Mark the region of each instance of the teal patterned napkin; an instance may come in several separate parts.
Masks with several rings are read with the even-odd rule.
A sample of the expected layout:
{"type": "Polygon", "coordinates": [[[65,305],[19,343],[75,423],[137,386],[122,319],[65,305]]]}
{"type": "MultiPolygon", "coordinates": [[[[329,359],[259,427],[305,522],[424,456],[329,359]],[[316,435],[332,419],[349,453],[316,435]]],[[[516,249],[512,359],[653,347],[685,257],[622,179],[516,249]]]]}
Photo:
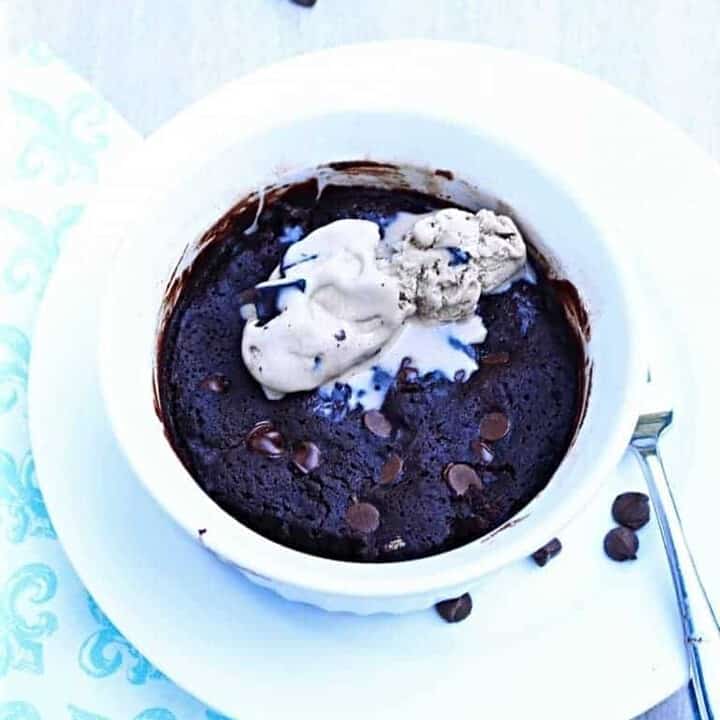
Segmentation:
{"type": "Polygon", "coordinates": [[[81,218],[98,182],[111,165],[141,143],[140,137],[91,88],[54,57],[45,46],[36,46],[9,64],[0,85],[0,720],[230,720],[206,708],[172,684],[124,638],[84,589],[69,564],[58,541],[38,487],[27,429],[27,384],[32,332],[37,309],[52,268],[81,218]]]}

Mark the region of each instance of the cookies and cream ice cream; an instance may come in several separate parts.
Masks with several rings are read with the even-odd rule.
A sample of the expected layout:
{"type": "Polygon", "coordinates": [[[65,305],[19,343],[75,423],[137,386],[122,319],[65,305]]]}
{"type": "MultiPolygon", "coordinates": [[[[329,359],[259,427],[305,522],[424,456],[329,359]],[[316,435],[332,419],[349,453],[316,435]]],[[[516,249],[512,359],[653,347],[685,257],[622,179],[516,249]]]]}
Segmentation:
{"type": "Polygon", "coordinates": [[[466,378],[477,368],[467,348],[484,340],[486,331],[475,311],[481,293],[492,291],[517,273],[526,263],[525,244],[511,219],[484,209],[476,214],[450,208],[421,216],[400,213],[381,238],[379,225],[360,219],[338,220],[316,230],[292,245],[267,281],[256,286],[243,310],[247,320],[241,341],[244,364],[270,398],[278,398],[287,393],[312,389],[354,377],[367,378],[368,390],[378,384],[370,379],[382,369],[383,376],[392,376],[403,359],[433,348],[431,368],[419,362],[426,371],[438,370],[451,379],[459,372],[466,378]]]}
{"type": "Polygon", "coordinates": [[[400,279],[401,304],[424,318],[442,321],[456,321],[473,315],[481,293],[492,291],[513,276],[526,263],[526,249],[522,237],[511,219],[488,210],[482,210],[475,214],[457,209],[447,209],[421,217],[401,238],[393,247],[379,248],[382,254],[379,263],[382,268],[400,279]]]}

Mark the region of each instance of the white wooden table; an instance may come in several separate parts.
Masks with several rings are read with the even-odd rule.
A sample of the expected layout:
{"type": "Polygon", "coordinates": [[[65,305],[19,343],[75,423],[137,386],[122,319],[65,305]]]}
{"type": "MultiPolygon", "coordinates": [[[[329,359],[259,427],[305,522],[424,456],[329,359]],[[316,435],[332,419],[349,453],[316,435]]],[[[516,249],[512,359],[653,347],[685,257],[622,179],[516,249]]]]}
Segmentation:
{"type": "MultiPolygon", "coordinates": [[[[0,0],[0,59],[33,40],[43,40],[101,92],[139,131],[150,133],[180,109],[229,80],[258,66],[304,51],[356,41],[412,37],[422,37],[483,42],[503,47],[519,49],[571,65],[600,77],[644,101],[689,133],[704,149],[720,160],[720,0],[319,0],[311,11],[294,5],[287,0],[0,0]]],[[[681,692],[642,716],[645,720],[689,720],[692,715],[686,692],[681,692]]]]}

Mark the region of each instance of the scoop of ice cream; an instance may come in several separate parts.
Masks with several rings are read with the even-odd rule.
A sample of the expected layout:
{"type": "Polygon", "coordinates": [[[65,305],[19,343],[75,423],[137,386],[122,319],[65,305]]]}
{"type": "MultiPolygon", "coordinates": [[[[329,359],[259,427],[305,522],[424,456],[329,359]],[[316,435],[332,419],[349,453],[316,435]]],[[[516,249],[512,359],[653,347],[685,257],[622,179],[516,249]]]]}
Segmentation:
{"type": "Polygon", "coordinates": [[[491,291],[509,279],[523,267],[526,261],[526,248],[520,233],[511,219],[488,210],[482,210],[475,214],[456,209],[446,209],[421,217],[402,237],[389,239],[390,247],[380,249],[378,263],[383,270],[397,277],[400,285],[401,304],[404,309],[430,319],[445,321],[455,321],[471,316],[474,312],[481,293],[491,291]]]}
{"type": "Polygon", "coordinates": [[[477,368],[471,346],[484,341],[486,330],[475,312],[480,294],[498,288],[526,264],[525,244],[511,219],[485,210],[475,214],[450,208],[421,216],[401,212],[387,228],[381,242],[379,227],[373,222],[351,219],[332,222],[291,245],[268,281],[255,286],[242,310],[247,321],[241,342],[245,365],[271,399],[292,392],[313,389],[335,381],[351,387],[353,402],[381,402],[389,383],[406,357],[425,372],[437,371],[452,379],[459,373],[466,378],[477,368]]]}
{"type": "Polygon", "coordinates": [[[398,330],[411,309],[399,305],[400,289],[398,279],[381,271],[375,259],[380,238],[378,225],[365,220],[349,219],[336,221],[318,229],[290,247],[268,281],[257,285],[243,311],[247,319],[242,340],[242,355],[248,370],[263,387],[268,397],[277,398],[286,393],[313,389],[340,375],[380,351],[398,330]]]}

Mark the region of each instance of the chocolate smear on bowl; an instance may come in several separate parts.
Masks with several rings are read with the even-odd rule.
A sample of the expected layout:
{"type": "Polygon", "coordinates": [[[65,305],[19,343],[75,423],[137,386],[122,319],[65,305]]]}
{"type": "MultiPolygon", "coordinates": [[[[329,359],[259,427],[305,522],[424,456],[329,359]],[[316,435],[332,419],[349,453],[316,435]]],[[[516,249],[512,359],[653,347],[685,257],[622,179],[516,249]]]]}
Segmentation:
{"type": "Polygon", "coordinates": [[[389,484],[395,481],[401,474],[404,464],[402,458],[396,454],[390,455],[381,468],[379,478],[380,484],[389,484]]]}
{"type": "Polygon", "coordinates": [[[371,410],[363,414],[363,422],[366,428],[375,435],[382,438],[389,438],[392,433],[392,425],[388,419],[379,410],[371,410]]]}
{"type": "Polygon", "coordinates": [[[510,422],[507,416],[501,412],[490,412],[483,417],[479,424],[479,431],[480,435],[484,440],[492,442],[497,441],[505,437],[508,433],[510,429],[510,422]]]}
{"type": "Polygon", "coordinates": [[[558,538],[554,538],[547,543],[532,554],[532,558],[538,566],[543,567],[552,559],[560,553],[562,549],[562,544],[558,538]]]}
{"type": "Polygon", "coordinates": [[[435,609],[442,619],[449,623],[457,623],[467,619],[471,613],[473,605],[471,596],[468,592],[459,597],[439,602],[435,605],[435,609]]]}

